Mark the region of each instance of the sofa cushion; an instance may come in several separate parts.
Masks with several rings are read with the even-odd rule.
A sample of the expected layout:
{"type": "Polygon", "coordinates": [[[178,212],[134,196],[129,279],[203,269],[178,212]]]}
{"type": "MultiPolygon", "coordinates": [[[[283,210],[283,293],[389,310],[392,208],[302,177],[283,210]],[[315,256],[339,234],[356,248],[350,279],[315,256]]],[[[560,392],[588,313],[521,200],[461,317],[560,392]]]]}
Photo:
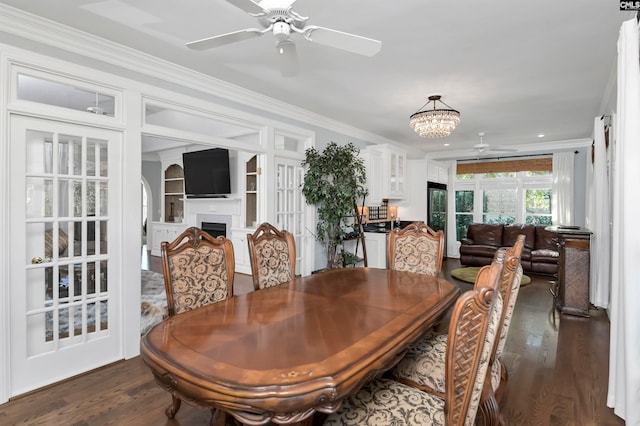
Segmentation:
{"type": "Polygon", "coordinates": [[[467,237],[475,242],[473,243],[477,245],[491,246],[495,248],[502,246],[502,235],[503,225],[499,224],[498,225],[492,224],[473,224],[469,225],[467,237]]]}
{"type": "Polygon", "coordinates": [[[549,231],[545,230],[545,226],[536,226],[535,229],[536,234],[535,237],[535,250],[547,250],[558,251],[558,237],[556,232],[549,231]]]}
{"type": "Polygon", "coordinates": [[[531,253],[531,260],[536,262],[551,263],[558,263],[559,252],[557,251],[546,249],[540,249],[538,250],[533,250],[531,253]]]}
{"type": "Polygon", "coordinates": [[[460,255],[476,256],[485,257],[492,259],[497,249],[495,246],[479,245],[466,245],[460,246],[460,255]]]}
{"type": "Polygon", "coordinates": [[[515,243],[519,234],[525,235],[525,242],[524,247],[530,249],[534,249],[535,239],[535,228],[533,225],[519,224],[514,224],[510,225],[506,225],[503,227],[502,242],[502,246],[507,247],[512,247],[515,243]]]}

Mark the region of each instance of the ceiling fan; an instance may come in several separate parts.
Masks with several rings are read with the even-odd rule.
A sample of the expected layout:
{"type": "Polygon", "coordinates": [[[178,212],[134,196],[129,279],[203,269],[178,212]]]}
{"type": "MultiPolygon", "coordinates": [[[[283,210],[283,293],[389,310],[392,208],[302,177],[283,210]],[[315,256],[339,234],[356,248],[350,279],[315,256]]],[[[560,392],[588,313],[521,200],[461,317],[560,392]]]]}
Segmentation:
{"type": "Polygon", "coordinates": [[[483,138],[486,134],[483,132],[479,132],[478,134],[480,138],[480,143],[474,145],[473,148],[478,155],[483,154],[489,152],[514,152],[517,150],[510,148],[499,146],[492,146],[489,144],[483,142],[483,138]]]}
{"type": "Polygon", "coordinates": [[[292,76],[297,74],[298,68],[296,45],[292,36],[297,33],[303,36],[306,40],[328,46],[337,48],[365,56],[373,56],[380,51],[382,42],[376,40],[323,27],[305,24],[309,18],[300,15],[292,10],[292,5],[296,0],[263,0],[258,2],[251,0],[226,0],[230,3],[257,18],[262,29],[250,28],[206,38],[186,43],[187,47],[197,50],[204,50],[258,37],[268,32],[272,33],[276,39],[276,49],[280,58],[280,68],[283,76],[292,76]]]}

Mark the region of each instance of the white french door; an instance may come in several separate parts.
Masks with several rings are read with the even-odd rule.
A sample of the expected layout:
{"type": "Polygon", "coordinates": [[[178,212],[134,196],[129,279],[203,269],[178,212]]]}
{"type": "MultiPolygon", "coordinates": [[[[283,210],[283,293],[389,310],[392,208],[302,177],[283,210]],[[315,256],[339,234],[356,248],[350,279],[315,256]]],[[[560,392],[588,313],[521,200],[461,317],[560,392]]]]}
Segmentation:
{"type": "Polygon", "coordinates": [[[10,120],[10,224],[11,250],[10,275],[11,325],[10,329],[11,377],[10,394],[14,396],[106,364],[122,357],[119,268],[117,244],[121,244],[120,227],[121,133],[113,131],[14,115],[10,120]]]}
{"type": "Polygon", "coordinates": [[[276,172],[276,226],[280,229],[285,229],[294,235],[296,244],[296,274],[302,274],[305,272],[303,266],[303,260],[306,254],[304,237],[305,233],[305,201],[302,192],[302,185],[304,177],[304,169],[301,165],[301,161],[277,157],[275,160],[276,172]]]}

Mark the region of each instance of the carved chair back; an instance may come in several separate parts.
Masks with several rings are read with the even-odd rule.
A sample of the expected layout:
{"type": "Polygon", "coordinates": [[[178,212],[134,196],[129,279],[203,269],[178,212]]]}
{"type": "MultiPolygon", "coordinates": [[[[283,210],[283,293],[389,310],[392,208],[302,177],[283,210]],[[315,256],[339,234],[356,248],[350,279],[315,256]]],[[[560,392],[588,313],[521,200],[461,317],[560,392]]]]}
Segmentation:
{"type": "Polygon", "coordinates": [[[446,358],[445,401],[446,425],[473,425],[476,417],[484,383],[489,366],[491,354],[496,337],[503,306],[502,298],[498,289],[502,268],[500,262],[494,262],[479,271],[474,289],[463,294],[456,303],[452,315],[449,329],[446,358]]]}
{"type": "Polygon", "coordinates": [[[441,230],[436,232],[423,222],[414,222],[401,229],[397,228],[389,234],[388,249],[389,269],[396,270],[413,272],[436,276],[440,273],[442,266],[444,251],[444,234],[441,230]]]}
{"type": "Polygon", "coordinates": [[[505,250],[505,257],[502,275],[500,285],[500,291],[503,301],[504,307],[498,330],[500,331],[496,340],[492,357],[494,360],[500,358],[504,349],[511,319],[519,291],[522,275],[522,268],[520,264],[521,256],[525,241],[525,235],[520,234],[517,238],[514,246],[510,247],[505,250]]]}
{"type": "Polygon", "coordinates": [[[296,253],[295,240],[292,234],[285,230],[279,230],[269,223],[262,223],[253,234],[247,234],[247,238],[250,258],[253,282],[255,290],[266,288],[290,281],[295,278],[296,253]]]}
{"type": "Polygon", "coordinates": [[[233,248],[231,241],[221,236],[214,238],[209,234],[196,227],[190,227],[182,233],[171,243],[165,241],[161,243],[161,251],[163,271],[169,316],[184,312],[229,298],[233,296],[233,286],[235,270],[235,262],[233,248]]]}

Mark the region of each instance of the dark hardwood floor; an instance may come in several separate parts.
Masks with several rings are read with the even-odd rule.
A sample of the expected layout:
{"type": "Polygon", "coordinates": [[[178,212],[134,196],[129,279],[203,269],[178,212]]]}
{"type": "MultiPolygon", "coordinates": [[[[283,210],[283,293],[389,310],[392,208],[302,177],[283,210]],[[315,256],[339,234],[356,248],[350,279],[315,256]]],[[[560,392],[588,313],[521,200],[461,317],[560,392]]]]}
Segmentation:
{"type": "MultiPolygon", "coordinates": [[[[617,417],[606,405],[608,370],[609,322],[604,311],[591,309],[591,318],[581,318],[556,314],[552,308],[552,297],[549,291],[549,277],[532,276],[532,283],[522,288],[519,295],[506,347],[505,360],[509,373],[509,381],[501,407],[506,425],[624,425],[624,421],[617,417]]],[[[119,362],[31,393],[17,397],[0,407],[0,425],[207,425],[210,417],[209,411],[184,403],[175,419],[169,421],[164,414],[164,409],[170,402],[171,397],[154,382],[150,372],[139,357],[119,362]]],[[[239,274],[236,279],[235,294],[241,294],[252,289],[250,276],[239,274]]],[[[449,278],[451,269],[458,267],[460,263],[455,259],[445,260],[443,275],[449,278]]],[[[160,271],[159,258],[148,257],[149,269],[160,271]]],[[[451,278],[464,292],[473,286],[451,278]]]]}

